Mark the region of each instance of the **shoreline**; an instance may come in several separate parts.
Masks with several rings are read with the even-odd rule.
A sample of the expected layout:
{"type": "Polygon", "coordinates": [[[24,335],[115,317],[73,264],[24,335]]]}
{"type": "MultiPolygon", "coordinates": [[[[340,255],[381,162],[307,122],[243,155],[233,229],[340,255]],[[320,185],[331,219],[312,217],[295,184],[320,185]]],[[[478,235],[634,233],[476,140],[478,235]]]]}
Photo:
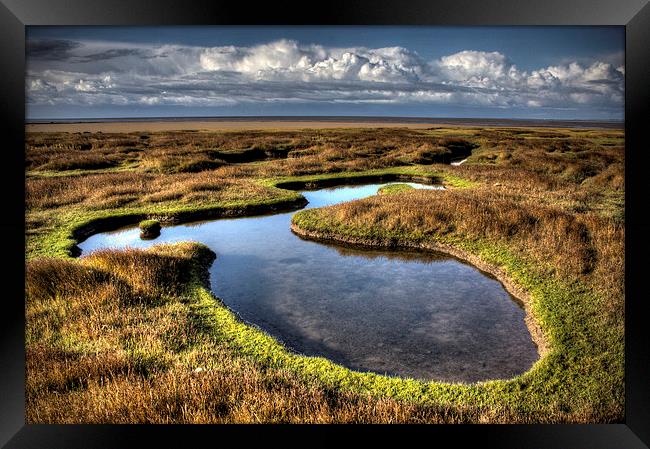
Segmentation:
{"type": "Polygon", "coordinates": [[[169,118],[82,119],[40,120],[26,121],[25,126],[26,132],[146,132],[175,131],[227,131],[269,129],[286,130],[360,128],[404,128],[424,130],[434,128],[492,128],[583,129],[624,130],[624,123],[617,121],[511,119],[457,119],[398,117],[186,117],[169,118]]]}

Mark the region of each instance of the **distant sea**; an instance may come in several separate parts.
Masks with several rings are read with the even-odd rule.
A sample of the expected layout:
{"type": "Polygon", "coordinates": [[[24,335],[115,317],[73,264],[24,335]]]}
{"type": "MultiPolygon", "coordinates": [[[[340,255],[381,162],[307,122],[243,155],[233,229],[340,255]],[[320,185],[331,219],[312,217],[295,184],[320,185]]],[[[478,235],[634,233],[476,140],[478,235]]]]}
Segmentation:
{"type": "Polygon", "coordinates": [[[193,122],[197,121],[208,122],[331,122],[356,123],[389,123],[473,126],[492,127],[547,127],[624,129],[624,121],[563,120],[537,119],[470,118],[449,118],[362,116],[220,116],[218,117],[131,117],[109,118],[79,118],[57,119],[34,119],[26,120],[26,124],[83,123],[140,122],[193,122]]]}

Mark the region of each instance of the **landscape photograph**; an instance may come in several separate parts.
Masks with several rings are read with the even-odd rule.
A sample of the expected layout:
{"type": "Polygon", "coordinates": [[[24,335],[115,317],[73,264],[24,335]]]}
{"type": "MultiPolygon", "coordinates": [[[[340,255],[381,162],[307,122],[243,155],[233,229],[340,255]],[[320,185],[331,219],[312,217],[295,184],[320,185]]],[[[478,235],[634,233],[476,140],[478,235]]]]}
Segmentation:
{"type": "Polygon", "coordinates": [[[625,28],[617,26],[473,27],[411,26],[28,26],[26,34],[25,111],[25,403],[27,424],[123,424],[364,423],[472,424],[625,423],[625,28]]]}

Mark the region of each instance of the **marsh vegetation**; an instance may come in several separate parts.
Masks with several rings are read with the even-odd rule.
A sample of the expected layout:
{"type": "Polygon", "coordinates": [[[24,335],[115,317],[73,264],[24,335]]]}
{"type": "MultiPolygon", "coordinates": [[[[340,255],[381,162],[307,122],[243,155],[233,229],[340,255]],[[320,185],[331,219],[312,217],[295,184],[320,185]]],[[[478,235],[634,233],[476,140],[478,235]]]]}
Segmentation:
{"type": "Polygon", "coordinates": [[[26,146],[27,322],[27,422],[621,422],[624,408],[624,133],[614,130],[443,127],[424,130],[406,129],[135,133],[117,134],[29,133],[26,146]],[[206,271],[214,256],[197,244],[181,244],[144,250],[104,250],[78,260],[71,259],[78,239],[98,229],[151,219],[179,222],[206,216],[234,216],[299,205],[300,194],[277,187],[290,182],[313,184],[337,178],[389,175],[433,179],[446,184],[447,191],[409,190],[297,213],[293,224],[322,237],[379,246],[444,245],[458,249],[500,269],[530,296],[530,312],[549,342],[548,352],[531,370],[513,379],[468,385],[423,382],[353,372],[326,360],[291,355],[278,342],[241,322],[206,290],[206,271]],[[461,166],[449,166],[451,160],[469,156],[461,166]]]}

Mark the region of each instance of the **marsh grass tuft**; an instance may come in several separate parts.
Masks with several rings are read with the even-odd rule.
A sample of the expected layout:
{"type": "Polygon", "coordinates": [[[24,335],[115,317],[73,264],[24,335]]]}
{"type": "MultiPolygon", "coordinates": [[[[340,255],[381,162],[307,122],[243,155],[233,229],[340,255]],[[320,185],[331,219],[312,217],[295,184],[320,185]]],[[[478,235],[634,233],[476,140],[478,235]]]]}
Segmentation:
{"type": "Polygon", "coordinates": [[[152,219],[147,219],[149,220],[144,220],[139,223],[140,234],[141,238],[149,239],[154,238],[160,235],[161,225],[159,221],[152,219]]]}
{"type": "Polygon", "coordinates": [[[415,189],[411,185],[405,184],[390,184],[382,187],[378,190],[378,194],[383,195],[387,195],[399,193],[407,192],[415,189]]]}

